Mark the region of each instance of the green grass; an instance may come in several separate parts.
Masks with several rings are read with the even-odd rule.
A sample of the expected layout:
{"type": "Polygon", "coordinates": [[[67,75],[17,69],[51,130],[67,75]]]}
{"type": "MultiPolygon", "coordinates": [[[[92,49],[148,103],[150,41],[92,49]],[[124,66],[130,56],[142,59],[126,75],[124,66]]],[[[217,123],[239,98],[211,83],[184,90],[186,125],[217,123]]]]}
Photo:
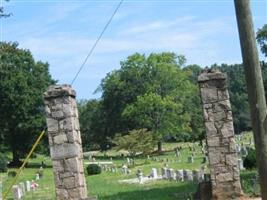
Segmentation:
{"type": "MultiPolygon", "coordinates": [[[[138,184],[133,184],[119,183],[120,180],[136,177],[135,172],[136,174],[137,169],[141,169],[146,176],[153,167],[157,168],[159,173],[161,172],[158,170],[166,164],[171,168],[176,169],[198,169],[201,165],[203,155],[202,155],[200,146],[195,145],[197,151],[194,163],[187,163],[188,156],[191,155],[187,143],[166,143],[164,146],[164,150],[170,150],[162,155],[156,156],[160,159],[170,159],[175,161],[171,162],[156,162],[151,159],[156,155],[150,155],[151,160],[147,161],[145,156],[138,156],[135,160],[136,165],[131,167],[132,175],[123,175],[119,172],[115,173],[109,172],[102,172],[100,175],[86,176],[88,191],[91,196],[97,196],[99,200],[168,200],[179,199],[183,200],[186,199],[195,192],[197,188],[197,184],[192,182],[180,182],[163,180],[155,182],[146,183],[142,185],[138,184]],[[182,155],[179,159],[174,156],[175,155],[173,149],[178,146],[183,146],[182,155]]],[[[37,190],[27,193],[27,195],[23,198],[27,200],[34,199],[46,200],[55,199],[54,179],[51,164],[51,159],[42,155],[39,155],[35,158],[31,159],[31,160],[27,167],[19,178],[18,182],[35,179],[35,175],[42,161],[45,161],[49,168],[44,168],[44,177],[38,181],[39,187],[37,190]]],[[[247,170],[241,172],[241,183],[244,192],[250,195],[255,196],[259,195],[259,185],[253,185],[253,178],[257,171],[245,171],[247,170]]],[[[120,168],[124,162],[125,164],[127,159],[119,157],[120,153],[114,151],[110,151],[105,153],[113,156],[114,165],[120,168]]],[[[4,174],[0,174],[5,177],[3,183],[4,192],[12,181],[12,177],[8,177],[4,174]]],[[[96,161],[107,160],[104,154],[99,152],[96,156],[96,161]]],[[[8,197],[12,200],[12,191],[8,197]]],[[[12,171],[16,169],[8,169],[12,171]]]]}

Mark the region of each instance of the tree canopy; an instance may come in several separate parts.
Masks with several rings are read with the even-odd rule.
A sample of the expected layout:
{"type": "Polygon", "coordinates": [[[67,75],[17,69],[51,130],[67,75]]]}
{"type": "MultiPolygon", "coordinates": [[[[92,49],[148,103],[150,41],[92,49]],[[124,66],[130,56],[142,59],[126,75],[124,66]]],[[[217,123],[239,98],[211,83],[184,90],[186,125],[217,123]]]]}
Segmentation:
{"type": "Polygon", "coordinates": [[[45,124],[45,120],[43,112],[44,109],[42,95],[48,86],[54,82],[51,77],[48,70],[48,63],[44,63],[39,61],[35,61],[30,51],[28,50],[18,48],[18,43],[5,43],[1,42],[0,47],[0,122],[1,146],[12,150],[14,164],[18,163],[20,158],[28,151],[34,140],[45,124]]]}

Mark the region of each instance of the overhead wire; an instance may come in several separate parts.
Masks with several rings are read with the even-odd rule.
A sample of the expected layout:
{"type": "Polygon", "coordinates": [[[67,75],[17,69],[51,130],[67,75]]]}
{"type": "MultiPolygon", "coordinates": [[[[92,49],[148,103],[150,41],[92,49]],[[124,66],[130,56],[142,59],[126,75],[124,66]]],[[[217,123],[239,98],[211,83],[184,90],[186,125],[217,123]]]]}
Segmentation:
{"type": "Polygon", "coordinates": [[[112,14],[108,21],[105,25],[103,29],[98,37],[94,43],[86,57],[83,62],[79,69],[72,80],[70,85],[72,86],[73,84],[76,80],[78,76],[84,67],[88,60],[91,56],[95,49],[108,27],[111,23],[113,19],[120,7],[124,0],[121,0],[118,4],[116,8],[112,14]]]}

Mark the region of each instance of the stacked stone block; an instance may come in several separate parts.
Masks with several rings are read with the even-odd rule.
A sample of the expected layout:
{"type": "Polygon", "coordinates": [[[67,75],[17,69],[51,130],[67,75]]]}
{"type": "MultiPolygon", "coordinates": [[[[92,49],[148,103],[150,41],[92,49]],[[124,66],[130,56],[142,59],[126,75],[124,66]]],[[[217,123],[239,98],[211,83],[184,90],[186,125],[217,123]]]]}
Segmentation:
{"type": "Polygon", "coordinates": [[[226,75],[218,71],[207,70],[198,76],[198,80],[200,87],[201,95],[203,106],[203,112],[205,123],[209,162],[210,164],[212,188],[213,199],[234,199],[242,194],[240,182],[238,162],[237,161],[237,155],[235,145],[234,134],[233,121],[227,86],[227,79],[226,75]]]}
{"type": "Polygon", "coordinates": [[[53,164],[53,168],[57,199],[63,200],[64,199],[85,199],[87,196],[87,192],[83,166],[83,158],[81,140],[77,108],[75,97],[77,96],[75,92],[69,85],[55,85],[49,87],[48,91],[44,93],[44,98],[45,104],[47,125],[49,138],[50,152],[53,164]]]}

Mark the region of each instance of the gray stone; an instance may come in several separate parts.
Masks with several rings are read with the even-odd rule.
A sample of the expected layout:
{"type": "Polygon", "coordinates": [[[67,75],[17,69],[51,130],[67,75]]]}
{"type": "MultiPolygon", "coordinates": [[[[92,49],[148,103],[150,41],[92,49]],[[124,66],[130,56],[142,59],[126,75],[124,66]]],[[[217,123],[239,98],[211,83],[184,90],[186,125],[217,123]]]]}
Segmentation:
{"type": "Polygon", "coordinates": [[[161,168],[161,172],[162,176],[163,179],[167,179],[167,168],[165,167],[163,168],[161,168]]]}
{"type": "MultiPolygon", "coordinates": [[[[208,69],[199,76],[198,79],[201,90],[201,96],[203,104],[203,114],[205,122],[209,161],[210,167],[210,173],[213,197],[220,196],[223,191],[227,197],[242,195],[240,183],[238,164],[236,151],[236,147],[234,139],[234,131],[232,114],[228,90],[227,91],[226,75],[218,71],[214,71],[208,69]]],[[[188,174],[186,178],[188,179],[188,174]]]]}
{"type": "Polygon", "coordinates": [[[183,172],[183,170],[176,170],[176,180],[178,181],[182,181],[180,182],[184,181],[183,172]]]}
{"type": "Polygon", "coordinates": [[[83,166],[83,156],[82,152],[80,130],[78,116],[77,106],[75,98],[76,94],[74,90],[69,85],[58,85],[54,86],[50,86],[47,92],[44,93],[44,99],[46,108],[47,124],[49,136],[50,153],[51,155],[53,166],[54,177],[56,188],[56,195],[57,199],[71,199],[69,200],[83,199],[87,198],[87,192],[83,166]]]}
{"type": "Polygon", "coordinates": [[[23,197],[21,189],[18,185],[13,185],[12,189],[13,193],[13,196],[14,200],[17,200],[22,199],[22,195],[23,197]]]}

